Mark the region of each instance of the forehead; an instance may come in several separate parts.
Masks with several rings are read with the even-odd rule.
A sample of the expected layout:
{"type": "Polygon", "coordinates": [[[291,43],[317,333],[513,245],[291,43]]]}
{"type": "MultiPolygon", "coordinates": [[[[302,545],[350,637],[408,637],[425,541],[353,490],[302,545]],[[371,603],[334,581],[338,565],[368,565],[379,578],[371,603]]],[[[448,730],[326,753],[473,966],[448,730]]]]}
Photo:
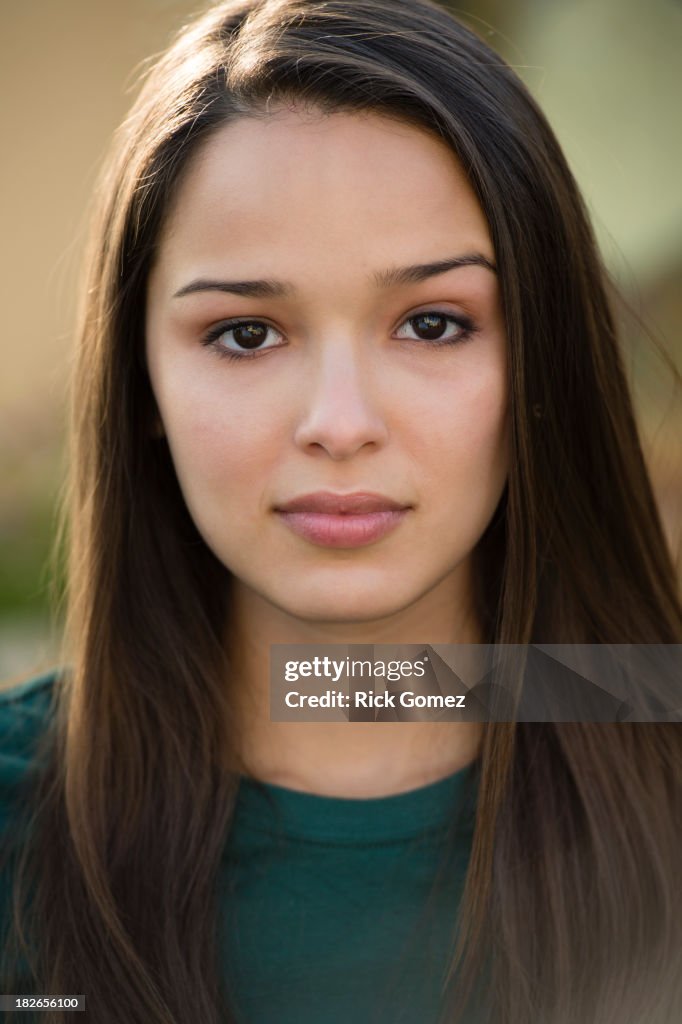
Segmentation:
{"type": "Polygon", "coordinates": [[[323,266],[337,265],[341,259],[346,265],[385,266],[401,255],[429,259],[461,249],[480,251],[495,259],[486,218],[454,152],[443,142],[425,130],[373,112],[326,114],[287,109],[259,118],[241,118],[216,130],[193,156],[180,181],[160,241],[160,259],[169,267],[192,260],[206,265],[227,256],[282,258],[290,265],[313,258],[323,266]]]}

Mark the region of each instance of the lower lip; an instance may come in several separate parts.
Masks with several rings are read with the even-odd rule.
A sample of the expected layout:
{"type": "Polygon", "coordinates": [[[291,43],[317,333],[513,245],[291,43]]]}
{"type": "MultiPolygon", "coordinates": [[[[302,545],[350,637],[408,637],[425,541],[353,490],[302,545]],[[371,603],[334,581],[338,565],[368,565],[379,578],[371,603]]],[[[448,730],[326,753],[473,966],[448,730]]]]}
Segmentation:
{"type": "Polygon", "coordinates": [[[309,512],[277,512],[281,518],[292,531],[313,543],[329,547],[344,548],[352,548],[369,544],[385,536],[397,527],[409,509],[400,509],[358,514],[333,514],[309,512]]]}

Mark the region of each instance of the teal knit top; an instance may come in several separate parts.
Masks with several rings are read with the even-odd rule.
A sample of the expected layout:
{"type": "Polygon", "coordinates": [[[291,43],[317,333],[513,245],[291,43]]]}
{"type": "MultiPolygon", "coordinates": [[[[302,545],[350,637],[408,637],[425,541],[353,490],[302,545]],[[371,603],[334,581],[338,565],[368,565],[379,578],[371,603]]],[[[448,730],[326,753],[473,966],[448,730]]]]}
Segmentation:
{"type": "MultiPolygon", "coordinates": [[[[225,967],[224,980],[237,1024],[437,1024],[442,1006],[442,985],[456,939],[456,918],[471,847],[477,781],[476,763],[434,783],[389,797],[361,799],[320,796],[241,776],[235,812],[225,844],[219,890],[221,905],[221,950],[225,967]]],[[[4,843],[11,836],[16,786],[31,763],[37,740],[49,717],[54,673],[34,678],[0,695],[0,837],[4,843]]],[[[0,913],[8,915],[11,877],[0,878],[0,913]]]]}

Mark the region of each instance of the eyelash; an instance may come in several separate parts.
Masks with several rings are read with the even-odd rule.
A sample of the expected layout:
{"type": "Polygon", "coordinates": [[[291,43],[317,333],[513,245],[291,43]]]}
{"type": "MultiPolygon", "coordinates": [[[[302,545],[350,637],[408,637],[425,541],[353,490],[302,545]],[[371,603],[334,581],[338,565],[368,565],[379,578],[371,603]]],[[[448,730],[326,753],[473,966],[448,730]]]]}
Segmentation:
{"type": "MultiPolygon", "coordinates": [[[[222,322],[211,328],[203,337],[201,343],[215,352],[219,357],[239,361],[259,358],[263,353],[283,346],[277,345],[255,350],[239,352],[218,344],[218,339],[231,330],[247,325],[258,324],[274,330],[269,323],[253,318],[242,318],[222,322]]],[[[454,322],[462,331],[456,338],[426,340],[407,338],[397,340],[412,341],[424,347],[436,347],[461,344],[469,340],[479,329],[470,318],[461,314],[457,315],[436,309],[427,309],[407,318],[401,323],[400,327],[427,316],[436,316],[454,322]]]]}

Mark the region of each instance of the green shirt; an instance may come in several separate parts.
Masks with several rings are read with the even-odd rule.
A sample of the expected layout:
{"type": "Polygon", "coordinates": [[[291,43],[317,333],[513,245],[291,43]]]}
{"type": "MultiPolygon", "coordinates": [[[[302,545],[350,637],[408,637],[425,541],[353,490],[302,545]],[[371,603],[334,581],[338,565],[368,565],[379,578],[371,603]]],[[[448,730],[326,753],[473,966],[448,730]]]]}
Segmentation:
{"type": "MultiPolygon", "coordinates": [[[[225,845],[221,882],[221,948],[226,966],[225,980],[238,1024],[399,1024],[437,1024],[441,982],[451,957],[457,912],[470,851],[476,790],[475,765],[434,783],[389,797],[358,799],[320,796],[242,777],[233,821],[225,845]]],[[[12,826],[12,801],[19,781],[31,762],[35,742],[49,714],[53,674],[32,679],[0,695],[0,828],[4,838],[12,826]]],[[[3,879],[0,906],[7,914],[9,879],[3,879]]]]}

